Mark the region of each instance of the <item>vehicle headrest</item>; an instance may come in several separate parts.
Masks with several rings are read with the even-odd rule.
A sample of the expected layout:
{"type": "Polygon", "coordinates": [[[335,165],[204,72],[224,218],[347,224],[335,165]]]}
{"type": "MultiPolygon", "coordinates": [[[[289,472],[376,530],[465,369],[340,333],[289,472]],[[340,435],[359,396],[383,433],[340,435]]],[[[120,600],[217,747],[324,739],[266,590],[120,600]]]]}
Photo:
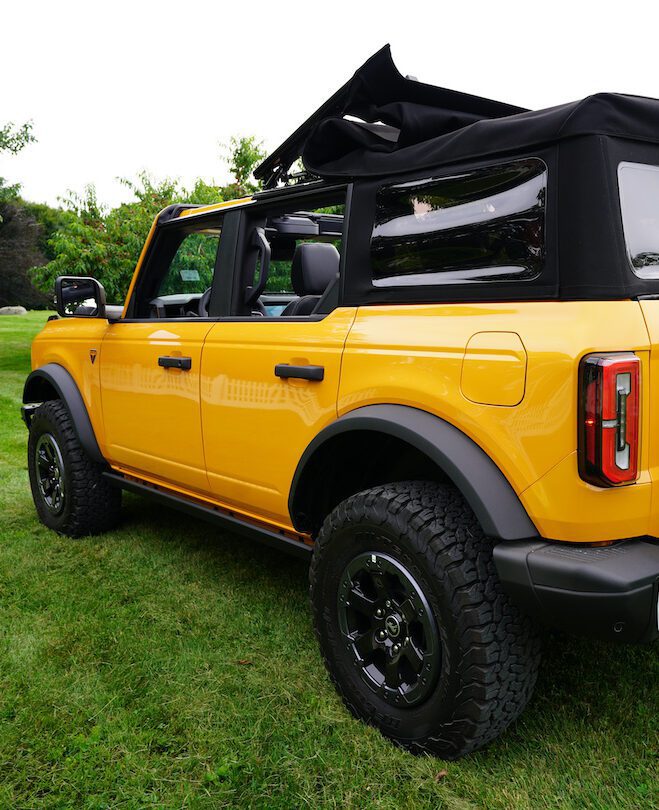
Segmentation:
{"type": "Polygon", "coordinates": [[[316,242],[318,243],[303,243],[297,246],[292,261],[291,275],[293,288],[297,296],[310,295],[322,295],[339,272],[340,254],[333,244],[316,242]]]}

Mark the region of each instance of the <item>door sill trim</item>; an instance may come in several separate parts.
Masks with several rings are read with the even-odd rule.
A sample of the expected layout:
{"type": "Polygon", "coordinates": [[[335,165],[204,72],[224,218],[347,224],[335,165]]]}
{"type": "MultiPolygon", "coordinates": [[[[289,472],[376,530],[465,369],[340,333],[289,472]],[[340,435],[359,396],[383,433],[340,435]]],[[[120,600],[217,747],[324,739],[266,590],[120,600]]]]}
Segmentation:
{"type": "Polygon", "coordinates": [[[219,527],[272,547],[276,547],[293,555],[309,560],[313,546],[302,539],[296,540],[282,533],[248,522],[220,508],[199,503],[192,499],[169,491],[154,484],[144,483],[114,472],[104,472],[103,476],[113,485],[129,491],[155,499],[166,505],[212,523],[219,527]]]}

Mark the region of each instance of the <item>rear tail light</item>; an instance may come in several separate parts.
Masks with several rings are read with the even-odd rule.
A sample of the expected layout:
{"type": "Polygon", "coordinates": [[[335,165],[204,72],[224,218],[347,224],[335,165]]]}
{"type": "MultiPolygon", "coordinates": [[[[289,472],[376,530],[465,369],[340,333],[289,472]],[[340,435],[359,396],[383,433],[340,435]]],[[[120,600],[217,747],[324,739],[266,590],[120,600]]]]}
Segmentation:
{"type": "Polygon", "coordinates": [[[592,484],[607,487],[633,483],[638,475],[640,401],[640,360],[633,353],[589,354],[581,362],[579,380],[579,471],[582,478],[592,484]]]}

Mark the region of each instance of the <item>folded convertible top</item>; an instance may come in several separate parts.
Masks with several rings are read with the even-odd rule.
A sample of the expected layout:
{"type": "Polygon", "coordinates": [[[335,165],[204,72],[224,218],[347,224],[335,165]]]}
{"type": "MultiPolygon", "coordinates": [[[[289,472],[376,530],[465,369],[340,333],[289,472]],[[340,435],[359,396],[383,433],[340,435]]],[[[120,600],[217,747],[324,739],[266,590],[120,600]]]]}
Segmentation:
{"type": "Polygon", "coordinates": [[[324,104],[257,168],[255,175],[268,188],[286,180],[291,165],[300,156],[308,173],[324,179],[393,175],[487,155],[521,150],[576,136],[594,134],[622,137],[640,141],[659,142],[659,101],[642,97],[610,93],[597,94],[575,102],[535,111],[421,83],[401,75],[392,61],[390,47],[386,46],[369,59],[340,90],[324,104]]]}
{"type": "Polygon", "coordinates": [[[352,78],[329,99],[255,170],[255,175],[268,188],[285,178],[293,162],[305,154],[306,148],[311,142],[320,155],[323,140],[328,136],[333,143],[327,143],[330,158],[334,159],[352,146],[351,135],[359,148],[361,139],[365,139],[367,149],[389,151],[410,144],[422,142],[441,133],[452,132],[478,120],[495,118],[524,112],[524,108],[426,84],[402,76],[393,63],[389,44],[375,54],[355,72],[352,78]],[[335,144],[336,131],[325,134],[321,126],[328,123],[346,125],[345,137],[335,144]],[[361,119],[363,123],[345,120],[347,115],[361,119]]]}

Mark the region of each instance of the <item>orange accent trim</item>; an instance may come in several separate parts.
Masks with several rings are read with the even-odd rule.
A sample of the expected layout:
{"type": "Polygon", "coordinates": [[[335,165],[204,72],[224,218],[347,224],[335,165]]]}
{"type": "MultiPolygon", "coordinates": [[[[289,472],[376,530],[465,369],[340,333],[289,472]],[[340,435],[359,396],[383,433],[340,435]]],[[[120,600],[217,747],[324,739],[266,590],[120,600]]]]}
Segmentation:
{"type": "Polygon", "coordinates": [[[239,206],[254,202],[254,198],[250,197],[245,197],[234,200],[220,202],[196,208],[184,209],[178,216],[178,218],[190,217],[228,208],[239,207],[239,206]]]}

